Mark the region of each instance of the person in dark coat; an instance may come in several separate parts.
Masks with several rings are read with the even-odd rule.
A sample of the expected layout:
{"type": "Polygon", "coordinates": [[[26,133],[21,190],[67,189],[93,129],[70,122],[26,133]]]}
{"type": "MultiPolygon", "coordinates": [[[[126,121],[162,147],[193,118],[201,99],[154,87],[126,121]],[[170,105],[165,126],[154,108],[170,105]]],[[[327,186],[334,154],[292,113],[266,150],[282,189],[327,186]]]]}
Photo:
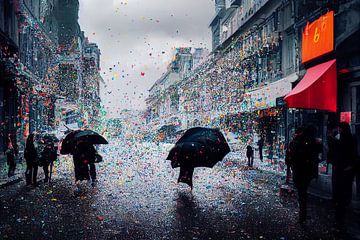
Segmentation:
{"type": "Polygon", "coordinates": [[[186,145],[182,148],[183,154],[182,153],[183,158],[180,162],[180,171],[178,179],[178,184],[180,182],[185,183],[190,186],[191,190],[193,189],[193,182],[192,180],[194,171],[194,167],[193,163],[198,154],[197,154],[196,150],[191,147],[187,145],[186,145]]]}
{"type": "Polygon", "coordinates": [[[257,145],[258,143],[259,152],[259,156],[262,163],[263,160],[263,150],[264,140],[262,136],[261,135],[260,140],[259,138],[257,145]]]}
{"type": "Polygon", "coordinates": [[[254,155],[254,151],[252,147],[249,144],[247,147],[246,155],[248,159],[248,166],[252,168],[253,166],[254,155]]]}
{"type": "Polygon", "coordinates": [[[309,186],[312,179],[318,177],[318,172],[319,154],[321,151],[321,144],[316,140],[315,135],[315,131],[313,127],[308,127],[301,130],[297,130],[297,133],[294,138],[290,144],[288,154],[288,162],[292,170],[293,174],[293,179],[295,186],[298,190],[299,214],[299,220],[300,224],[304,224],[306,220],[307,214],[307,191],[309,186]]]}
{"type": "Polygon", "coordinates": [[[352,196],[352,186],[354,179],[358,155],[357,148],[357,143],[355,137],[351,134],[350,125],[342,121],[331,137],[330,134],[328,141],[329,148],[328,155],[328,162],[332,164],[332,179],[333,199],[335,206],[335,217],[336,227],[343,230],[346,212],[347,208],[351,202],[352,196]]]}
{"type": "Polygon", "coordinates": [[[5,152],[5,154],[7,158],[8,172],[8,177],[10,177],[14,176],[16,167],[16,153],[11,139],[9,135],[7,142],[7,148],[5,152]]]}
{"type": "Polygon", "coordinates": [[[94,186],[96,182],[96,178],[95,157],[96,151],[93,145],[87,142],[81,141],[76,144],[75,149],[73,156],[76,182],[86,180],[92,180],[92,185],[94,186]]]}
{"type": "Polygon", "coordinates": [[[26,185],[32,185],[30,184],[36,185],[37,181],[38,161],[38,156],[34,143],[35,134],[31,133],[28,137],[26,141],[26,144],[24,153],[24,157],[26,161],[27,167],[25,174],[26,178],[26,185]]]}
{"type": "Polygon", "coordinates": [[[45,140],[44,139],[45,146],[41,154],[40,158],[40,162],[43,168],[45,177],[44,182],[49,182],[49,165],[53,163],[57,158],[57,150],[55,146],[53,141],[49,139],[45,140]]]}
{"type": "Polygon", "coordinates": [[[193,182],[192,181],[194,169],[195,168],[190,165],[184,165],[180,166],[180,173],[178,179],[178,183],[181,182],[185,183],[189,185],[192,190],[193,186],[193,182]]]}

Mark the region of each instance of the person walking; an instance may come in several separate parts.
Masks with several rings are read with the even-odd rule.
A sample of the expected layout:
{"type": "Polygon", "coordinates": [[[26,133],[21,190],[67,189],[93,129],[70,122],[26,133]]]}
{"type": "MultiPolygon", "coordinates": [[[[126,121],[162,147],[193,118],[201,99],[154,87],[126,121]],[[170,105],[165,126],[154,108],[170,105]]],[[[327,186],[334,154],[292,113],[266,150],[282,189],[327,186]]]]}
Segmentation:
{"type": "Polygon", "coordinates": [[[307,128],[297,130],[297,133],[294,138],[290,144],[288,154],[288,163],[292,169],[293,175],[293,180],[298,192],[299,212],[299,223],[304,224],[306,220],[307,216],[307,191],[309,186],[312,179],[318,177],[318,172],[319,154],[321,151],[321,144],[316,140],[315,135],[315,129],[312,127],[305,127],[307,128]]]}
{"type": "Polygon", "coordinates": [[[24,153],[24,157],[26,161],[27,166],[25,174],[26,180],[26,185],[32,185],[36,186],[37,182],[38,161],[38,156],[34,143],[35,135],[36,134],[32,133],[27,137],[26,144],[24,153]]]}
{"type": "Polygon", "coordinates": [[[263,150],[264,140],[262,135],[260,138],[260,140],[259,138],[257,145],[258,143],[259,155],[261,162],[263,161],[263,150]]]}
{"type": "Polygon", "coordinates": [[[8,172],[8,176],[9,178],[15,175],[16,163],[16,153],[11,139],[9,134],[7,141],[7,148],[5,152],[5,154],[7,158],[8,172]]]}
{"type": "Polygon", "coordinates": [[[57,158],[57,151],[54,145],[54,142],[50,139],[45,139],[44,142],[45,146],[40,156],[40,163],[43,168],[44,174],[45,176],[44,181],[45,183],[49,182],[49,168],[50,164],[54,164],[53,163],[57,158]]]}
{"type": "Polygon", "coordinates": [[[335,227],[339,230],[344,230],[345,217],[347,208],[351,202],[352,196],[352,186],[354,179],[357,162],[358,153],[357,150],[357,143],[355,137],[351,134],[350,125],[345,122],[341,122],[338,127],[336,127],[332,135],[329,136],[328,141],[329,148],[328,155],[328,162],[332,164],[332,179],[333,199],[335,207],[335,227]]]}
{"type": "Polygon", "coordinates": [[[87,142],[82,141],[78,141],[80,142],[77,142],[73,156],[74,165],[75,173],[75,179],[78,184],[79,181],[88,180],[92,179],[92,186],[95,186],[96,182],[96,178],[95,157],[96,153],[97,153],[93,145],[87,142]]]}
{"type": "Polygon", "coordinates": [[[254,155],[254,151],[251,145],[248,145],[247,148],[246,155],[248,159],[248,167],[252,168],[253,166],[254,155]]]}

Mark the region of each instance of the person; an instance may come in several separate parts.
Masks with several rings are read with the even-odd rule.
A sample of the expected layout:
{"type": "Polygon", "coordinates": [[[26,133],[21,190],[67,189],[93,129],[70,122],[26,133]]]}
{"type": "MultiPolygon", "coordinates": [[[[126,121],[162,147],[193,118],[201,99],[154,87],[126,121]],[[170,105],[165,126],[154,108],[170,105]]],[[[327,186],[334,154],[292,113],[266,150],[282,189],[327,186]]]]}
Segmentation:
{"type": "Polygon", "coordinates": [[[192,181],[194,169],[195,168],[190,165],[186,165],[182,164],[184,165],[180,166],[180,172],[177,183],[182,182],[188,184],[190,187],[192,191],[193,188],[193,183],[192,181]]]}
{"type": "Polygon", "coordinates": [[[248,167],[252,168],[253,166],[254,155],[254,151],[252,147],[253,146],[248,145],[247,148],[246,155],[248,159],[248,167]]]}
{"type": "Polygon", "coordinates": [[[40,164],[42,165],[44,172],[45,177],[44,181],[45,183],[49,182],[49,165],[54,163],[53,162],[57,159],[57,151],[54,145],[54,142],[50,139],[44,139],[45,146],[41,154],[40,159],[40,164]]]}
{"type": "Polygon", "coordinates": [[[290,166],[293,173],[293,180],[298,192],[299,212],[299,223],[304,224],[306,220],[307,216],[307,191],[309,186],[312,179],[318,177],[318,172],[319,154],[321,151],[321,144],[316,140],[315,135],[315,129],[311,126],[302,129],[298,129],[296,134],[290,144],[288,154],[288,163],[290,166]]]}
{"type": "Polygon", "coordinates": [[[328,153],[328,162],[332,164],[332,179],[333,199],[335,206],[335,227],[340,230],[344,230],[344,222],[348,205],[351,203],[352,193],[352,185],[354,180],[357,157],[357,143],[355,137],[351,134],[350,125],[345,122],[341,122],[338,127],[335,128],[333,134],[329,136],[328,141],[329,148],[328,153]]]}
{"type": "Polygon", "coordinates": [[[178,179],[178,184],[180,182],[185,183],[190,186],[191,190],[193,189],[193,180],[192,182],[194,170],[194,166],[193,164],[194,160],[197,156],[196,150],[190,146],[188,145],[184,145],[182,149],[184,153],[186,153],[183,157],[180,162],[180,171],[178,179]]]}
{"type": "Polygon", "coordinates": [[[96,182],[96,176],[95,159],[96,151],[93,145],[85,141],[78,141],[75,147],[73,157],[75,173],[75,178],[76,182],[77,182],[85,180],[92,180],[92,186],[95,186],[96,182]]]}
{"type": "Polygon", "coordinates": [[[258,143],[259,152],[259,156],[262,163],[263,160],[263,150],[264,140],[262,136],[261,135],[260,140],[259,138],[257,145],[258,143]]]}
{"type": "Polygon", "coordinates": [[[8,173],[8,177],[11,177],[15,175],[16,163],[16,155],[14,147],[11,139],[9,134],[7,141],[8,142],[6,151],[5,152],[6,158],[7,156],[8,173]]]}
{"type": "Polygon", "coordinates": [[[286,183],[288,183],[290,182],[291,174],[291,155],[294,154],[295,150],[295,147],[297,140],[303,132],[303,128],[302,127],[298,127],[300,128],[297,128],[293,136],[293,138],[291,142],[289,144],[286,150],[285,160],[286,168],[287,166],[286,173],[286,183]]]}
{"type": "Polygon", "coordinates": [[[34,144],[35,134],[31,132],[28,137],[26,141],[26,144],[24,153],[24,157],[26,161],[27,168],[25,173],[26,179],[26,185],[32,185],[36,186],[37,182],[38,161],[38,155],[34,144]]]}

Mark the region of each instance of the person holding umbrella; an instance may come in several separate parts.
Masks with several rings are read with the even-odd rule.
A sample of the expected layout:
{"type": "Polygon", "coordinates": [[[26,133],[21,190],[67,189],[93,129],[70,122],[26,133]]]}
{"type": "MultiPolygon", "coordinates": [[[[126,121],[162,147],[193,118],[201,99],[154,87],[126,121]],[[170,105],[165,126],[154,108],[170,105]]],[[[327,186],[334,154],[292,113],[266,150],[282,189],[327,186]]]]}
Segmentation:
{"type": "Polygon", "coordinates": [[[92,180],[92,186],[95,186],[96,178],[96,169],[94,163],[95,163],[95,159],[96,151],[93,145],[86,141],[81,140],[76,142],[75,150],[73,156],[75,175],[76,182],[86,180],[92,180]]]}
{"type": "Polygon", "coordinates": [[[73,158],[75,174],[75,181],[77,186],[80,181],[87,180],[92,180],[92,186],[95,186],[96,182],[96,169],[94,163],[101,162],[102,158],[95,149],[94,144],[108,144],[105,138],[95,132],[91,130],[76,130],[68,133],[61,145],[60,154],[72,154],[73,158]]]}
{"type": "Polygon", "coordinates": [[[221,132],[217,129],[197,127],[187,130],[185,133],[177,142],[168,155],[167,160],[170,160],[173,168],[180,167],[180,174],[177,182],[183,182],[187,184],[192,188],[193,187],[192,178],[195,167],[207,167],[212,168],[217,162],[221,161],[230,150],[225,138],[221,132]]]}

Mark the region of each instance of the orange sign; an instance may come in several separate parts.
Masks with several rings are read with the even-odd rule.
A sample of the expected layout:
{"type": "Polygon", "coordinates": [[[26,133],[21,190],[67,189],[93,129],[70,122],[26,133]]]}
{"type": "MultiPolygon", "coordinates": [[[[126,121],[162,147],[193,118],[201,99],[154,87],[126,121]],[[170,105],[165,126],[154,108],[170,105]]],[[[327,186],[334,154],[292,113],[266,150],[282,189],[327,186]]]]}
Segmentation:
{"type": "Polygon", "coordinates": [[[306,62],[313,59],[330,52],[334,50],[334,13],[335,12],[331,11],[311,23],[308,22],[303,31],[302,36],[302,63],[306,62]]]}

